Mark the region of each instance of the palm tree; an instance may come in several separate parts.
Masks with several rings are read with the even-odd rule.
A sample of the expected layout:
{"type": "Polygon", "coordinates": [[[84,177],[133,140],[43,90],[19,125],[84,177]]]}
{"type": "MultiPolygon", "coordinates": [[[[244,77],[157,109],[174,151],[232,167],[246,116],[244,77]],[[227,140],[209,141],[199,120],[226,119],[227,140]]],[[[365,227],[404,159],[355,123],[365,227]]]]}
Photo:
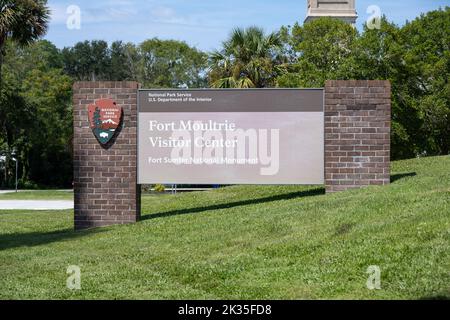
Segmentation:
{"type": "Polygon", "coordinates": [[[1,70],[3,62],[5,45],[7,40],[11,39],[22,45],[26,45],[36,40],[45,34],[47,30],[48,23],[50,16],[50,11],[45,0],[0,0],[0,91],[1,89],[1,70]]]}
{"type": "Polygon", "coordinates": [[[211,87],[220,88],[249,88],[253,87],[260,88],[274,86],[278,68],[283,63],[283,58],[281,54],[282,42],[279,33],[271,33],[266,36],[262,29],[257,27],[250,27],[246,29],[237,28],[233,30],[228,40],[223,43],[223,48],[219,51],[212,52],[209,57],[209,79],[211,87]]]}

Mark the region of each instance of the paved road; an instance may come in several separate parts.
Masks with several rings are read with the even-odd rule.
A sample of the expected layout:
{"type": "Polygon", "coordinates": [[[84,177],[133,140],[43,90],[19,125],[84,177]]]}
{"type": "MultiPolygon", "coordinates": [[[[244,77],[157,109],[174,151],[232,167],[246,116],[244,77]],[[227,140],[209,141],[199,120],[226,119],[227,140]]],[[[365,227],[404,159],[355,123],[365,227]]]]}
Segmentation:
{"type": "MultiPolygon", "coordinates": [[[[18,192],[38,192],[42,191],[44,192],[47,190],[41,190],[25,189],[21,189],[23,190],[18,190],[18,192]]],[[[73,190],[71,189],[56,189],[54,190],[48,190],[50,191],[67,192],[73,192],[73,190]]],[[[0,190],[0,194],[12,193],[17,192],[14,190],[0,190]]]]}
{"type": "Polygon", "coordinates": [[[0,190],[0,194],[12,193],[16,191],[14,190],[0,190]]]}
{"type": "Polygon", "coordinates": [[[74,205],[72,200],[0,200],[0,210],[56,210],[73,209],[74,205]]]}

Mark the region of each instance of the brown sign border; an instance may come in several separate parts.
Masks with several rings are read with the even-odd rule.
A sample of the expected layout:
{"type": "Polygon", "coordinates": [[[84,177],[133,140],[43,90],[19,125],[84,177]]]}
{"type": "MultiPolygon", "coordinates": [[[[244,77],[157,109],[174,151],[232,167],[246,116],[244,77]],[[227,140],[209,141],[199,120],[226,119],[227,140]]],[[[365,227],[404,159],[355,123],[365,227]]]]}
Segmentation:
{"type": "MultiPolygon", "coordinates": [[[[317,112],[321,112],[325,117],[325,88],[260,88],[238,89],[234,88],[230,89],[213,89],[209,88],[201,89],[137,89],[137,97],[136,146],[137,155],[136,168],[137,179],[139,185],[148,183],[139,183],[139,145],[139,113],[162,113],[181,112],[190,113],[199,112],[206,113],[229,112],[317,112]],[[254,104],[249,105],[244,110],[231,107],[227,102],[226,110],[220,109],[219,110],[202,107],[198,107],[198,103],[192,103],[192,108],[179,108],[179,104],[175,103],[178,107],[167,110],[167,103],[163,103],[165,108],[160,107],[158,108],[142,110],[141,94],[145,92],[181,92],[185,93],[192,92],[198,92],[207,93],[212,91],[219,92],[247,92],[252,91],[254,92],[283,91],[296,93],[301,92],[307,92],[312,96],[308,97],[318,102],[320,97],[321,103],[309,103],[312,100],[306,100],[309,104],[302,105],[305,101],[300,101],[299,105],[285,104],[282,108],[278,107],[274,107],[276,104],[271,100],[261,100],[265,103],[263,106],[254,104]]],[[[325,125],[323,126],[324,136],[323,145],[325,149],[325,125]]],[[[288,185],[302,185],[301,181],[296,183],[291,183],[288,185]]],[[[269,185],[274,183],[262,184],[259,185],[269,185]]],[[[214,182],[209,183],[214,185],[214,182]]],[[[246,183],[240,183],[243,185],[246,183]]]]}
{"type": "Polygon", "coordinates": [[[324,88],[301,89],[293,88],[254,88],[250,89],[138,89],[138,113],[155,112],[153,113],[162,112],[166,113],[175,112],[324,112],[324,88]],[[151,105],[143,94],[147,92],[158,93],[196,93],[198,97],[211,97],[215,98],[214,102],[167,102],[151,105]],[[285,97],[276,96],[276,97],[271,96],[273,92],[286,92],[285,97]],[[227,97],[222,96],[224,92],[235,94],[227,97]],[[232,103],[239,99],[239,104],[232,103]],[[292,104],[295,99],[299,103],[292,104]],[[299,92],[303,93],[299,99],[299,92]]]}

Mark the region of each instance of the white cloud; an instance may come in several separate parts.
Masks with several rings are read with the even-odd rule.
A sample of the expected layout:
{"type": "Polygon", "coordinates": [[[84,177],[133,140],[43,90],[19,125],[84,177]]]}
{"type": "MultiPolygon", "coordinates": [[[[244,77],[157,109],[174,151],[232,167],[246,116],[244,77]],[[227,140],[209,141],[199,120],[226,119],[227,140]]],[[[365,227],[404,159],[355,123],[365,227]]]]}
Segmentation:
{"type": "Polygon", "coordinates": [[[110,22],[123,22],[132,21],[134,17],[138,14],[138,11],[134,8],[130,6],[125,6],[121,7],[119,6],[115,7],[109,6],[103,6],[105,7],[83,9],[81,7],[82,17],[82,22],[86,24],[90,24],[110,22]]]}
{"type": "Polygon", "coordinates": [[[51,4],[49,5],[50,11],[50,17],[51,15],[50,22],[52,24],[65,24],[68,16],[66,12],[67,8],[68,7],[63,5],[57,4],[51,4]]]}
{"type": "Polygon", "coordinates": [[[195,22],[191,17],[187,16],[182,16],[178,15],[174,9],[166,6],[155,6],[150,10],[150,14],[153,21],[155,22],[171,24],[187,24],[191,25],[195,24],[195,22]]]}
{"type": "Polygon", "coordinates": [[[122,0],[114,0],[116,1],[104,2],[99,2],[95,3],[95,6],[89,6],[84,3],[77,4],[70,1],[64,4],[49,3],[49,7],[51,12],[51,17],[50,24],[65,24],[69,15],[67,12],[67,8],[71,5],[77,5],[81,11],[82,24],[88,24],[110,22],[122,22],[129,21],[139,13],[132,1],[122,0]]]}
{"type": "Polygon", "coordinates": [[[152,16],[156,17],[154,18],[167,19],[171,19],[175,17],[176,15],[175,10],[171,8],[163,6],[155,6],[151,11],[152,16]]]}

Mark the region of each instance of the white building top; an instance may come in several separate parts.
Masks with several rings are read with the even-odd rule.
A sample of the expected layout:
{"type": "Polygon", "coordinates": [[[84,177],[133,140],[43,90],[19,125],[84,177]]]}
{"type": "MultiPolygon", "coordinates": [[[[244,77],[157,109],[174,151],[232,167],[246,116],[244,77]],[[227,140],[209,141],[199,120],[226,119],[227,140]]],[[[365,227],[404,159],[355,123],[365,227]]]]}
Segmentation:
{"type": "Polygon", "coordinates": [[[340,19],[354,25],[358,16],[357,15],[355,4],[355,0],[308,0],[307,16],[304,22],[307,22],[317,18],[324,17],[330,17],[340,19]]]}

